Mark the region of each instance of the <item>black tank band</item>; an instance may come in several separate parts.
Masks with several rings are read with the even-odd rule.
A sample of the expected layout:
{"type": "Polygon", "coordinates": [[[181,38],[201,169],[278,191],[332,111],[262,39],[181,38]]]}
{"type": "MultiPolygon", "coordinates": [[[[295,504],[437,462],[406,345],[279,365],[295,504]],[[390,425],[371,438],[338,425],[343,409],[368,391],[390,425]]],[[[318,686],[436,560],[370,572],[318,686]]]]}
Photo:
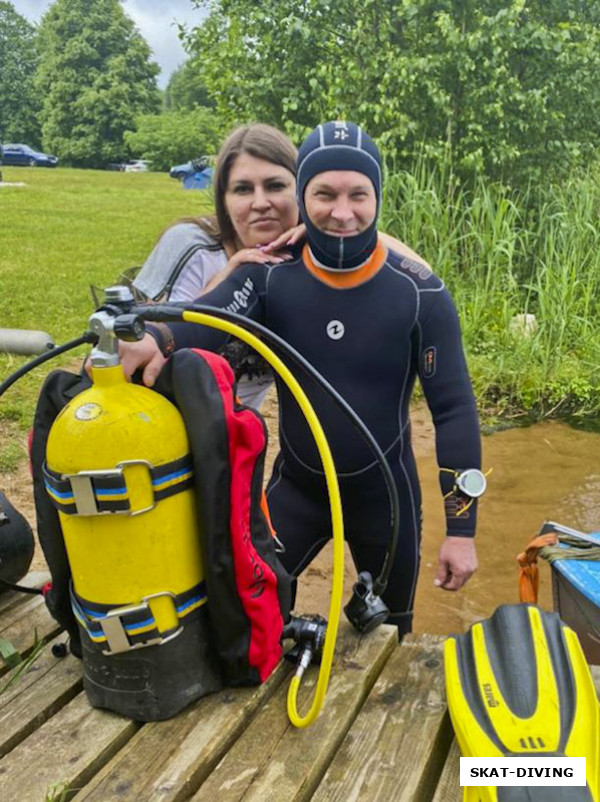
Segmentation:
{"type": "Polygon", "coordinates": [[[105,513],[122,513],[135,514],[141,511],[132,511],[127,484],[123,472],[128,465],[139,464],[147,464],[152,484],[154,504],[193,486],[193,468],[191,455],[188,454],[169,463],[153,467],[149,463],[130,461],[122,463],[111,470],[85,471],[71,475],[56,473],[44,462],[43,471],[46,489],[56,509],[66,514],[93,515],[105,513]]]}

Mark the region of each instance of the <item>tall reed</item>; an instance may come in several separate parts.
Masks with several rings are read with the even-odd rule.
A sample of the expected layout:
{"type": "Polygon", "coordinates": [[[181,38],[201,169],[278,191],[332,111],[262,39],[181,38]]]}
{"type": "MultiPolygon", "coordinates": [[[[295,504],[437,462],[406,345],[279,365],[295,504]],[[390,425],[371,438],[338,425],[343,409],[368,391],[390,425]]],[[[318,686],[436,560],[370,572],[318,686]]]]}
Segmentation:
{"type": "Polygon", "coordinates": [[[381,228],[404,239],[430,262],[447,284],[457,305],[474,385],[481,407],[496,415],[527,414],[534,417],[553,415],[594,417],[600,409],[600,182],[597,175],[572,178],[567,184],[516,192],[478,177],[469,187],[461,186],[448,164],[430,169],[424,160],[418,160],[408,171],[387,166],[381,228]],[[517,315],[535,314],[537,329],[524,331],[517,315]]]}

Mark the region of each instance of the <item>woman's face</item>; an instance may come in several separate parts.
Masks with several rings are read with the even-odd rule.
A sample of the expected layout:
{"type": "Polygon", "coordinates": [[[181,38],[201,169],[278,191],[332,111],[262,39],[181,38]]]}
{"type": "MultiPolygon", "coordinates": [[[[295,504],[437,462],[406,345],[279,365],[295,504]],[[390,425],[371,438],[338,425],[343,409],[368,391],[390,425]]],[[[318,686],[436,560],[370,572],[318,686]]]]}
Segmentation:
{"type": "Polygon", "coordinates": [[[242,152],[235,160],[230,170],[228,183],[225,194],[225,205],[236,234],[236,244],[238,248],[268,244],[285,231],[298,223],[298,208],[296,198],[296,183],[294,175],[285,168],[242,152]]]}

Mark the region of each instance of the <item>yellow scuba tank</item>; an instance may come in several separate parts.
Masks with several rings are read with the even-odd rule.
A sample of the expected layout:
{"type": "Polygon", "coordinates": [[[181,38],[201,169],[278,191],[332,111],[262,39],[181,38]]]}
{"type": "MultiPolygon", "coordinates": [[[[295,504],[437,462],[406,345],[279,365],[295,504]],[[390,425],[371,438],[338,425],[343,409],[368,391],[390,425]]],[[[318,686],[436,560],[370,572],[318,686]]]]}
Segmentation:
{"type": "Polygon", "coordinates": [[[206,594],[193,487],[193,467],[184,422],[175,406],[155,391],[126,382],[118,357],[117,342],[112,331],[114,317],[100,311],[89,321],[101,339],[92,353],[92,387],[75,397],[57,416],[48,438],[45,472],[46,487],[58,511],[72,576],[72,605],[81,631],[86,689],[93,705],[110,708],[136,719],[147,720],[169,717],[196,698],[221,686],[210,647],[205,612],[206,594]]]}
{"type": "Polygon", "coordinates": [[[178,596],[198,584],[204,579],[199,539],[196,527],[191,461],[184,424],[177,409],[157,392],[125,382],[121,366],[92,368],[93,387],[79,395],[62,410],[50,432],[47,449],[47,471],[63,477],[64,493],[47,481],[48,493],[63,508],[59,513],[73,580],[73,588],[78,597],[100,604],[115,606],[149,597],[149,605],[160,633],[178,629],[179,623],[172,597],[163,594],[167,591],[178,596]],[[160,492],[173,494],[157,499],[160,492]]]}
{"type": "MultiPolygon", "coordinates": [[[[56,525],[48,527],[49,540],[59,534],[56,568],[63,595],[69,572],[64,573],[65,551],[72,579],[71,604],[80,629],[84,668],[84,686],[92,705],[108,708],[138,720],[168,718],[199,697],[223,686],[220,660],[243,661],[237,670],[250,676],[272,658],[272,638],[285,607],[275,583],[282,579],[267,560],[272,553],[262,545],[265,566],[271,571],[271,597],[260,610],[253,601],[254,620],[262,608],[273,618],[269,631],[258,628],[261,638],[246,644],[249,627],[238,633],[238,606],[234,603],[229,613],[230,627],[237,628],[228,642],[237,647],[223,658],[208,631],[199,534],[196,529],[190,458],[184,423],[177,410],[159,394],[125,382],[119,361],[117,339],[140,340],[144,332],[142,317],[131,309],[131,295],[125,287],[108,288],[106,305],[90,317],[90,327],[99,340],[91,355],[94,387],[77,395],[57,416],[48,435],[43,474],[46,489],[59,514],[61,533],[56,525]],[[265,651],[263,662],[249,662],[247,651],[261,642],[265,651]]],[[[343,520],[334,464],[322,429],[303,390],[283,362],[254,335],[217,317],[189,313],[193,321],[225,330],[250,344],[270,362],[301,406],[315,438],[323,462],[332,511],[335,563],[329,626],[304,619],[294,637],[300,647],[300,658],[289,690],[288,711],[295,727],[309,726],[321,710],[331,668],[341,602],[343,578],[343,520]],[[315,651],[322,648],[323,656],[315,697],[308,713],[302,717],[297,712],[297,686],[315,651]]],[[[228,585],[218,556],[208,564],[212,599],[219,597],[219,584],[228,585]]],[[[206,522],[206,548],[223,538],[222,516],[212,523],[206,522]]],[[[200,465],[195,488],[205,502],[205,470],[200,465]]],[[[219,499],[222,485],[209,482],[209,497],[219,499]]],[[[240,555],[242,570],[252,558],[254,550],[240,555]]],[[[192,428],[197,460],[198,431],[192,428]]],[[[221,626],[221,604],[215,629],[221,626]]],[[[353,412],[365,435],[371,436],[353,412]]],[[[203,420],[206,431],[212,431],[209,421],[203,420]]],[[[188,404],[183,406],[187,413],[196,409],[188,404]]]]}

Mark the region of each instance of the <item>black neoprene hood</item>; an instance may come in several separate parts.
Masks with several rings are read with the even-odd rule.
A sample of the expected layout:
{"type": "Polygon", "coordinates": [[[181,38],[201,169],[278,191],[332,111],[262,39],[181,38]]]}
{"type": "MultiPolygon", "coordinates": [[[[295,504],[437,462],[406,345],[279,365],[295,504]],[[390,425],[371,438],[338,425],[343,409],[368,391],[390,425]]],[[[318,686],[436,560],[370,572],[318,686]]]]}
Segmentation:
{"type": "Polygon", "coordinates": [[[357,125],[350,122],[337,121],[321,124],[308,136],[299,149],[297,180],[298,199],[302,220],[306,225],[308,243],[316,260],[326,268],[347,270],[356,269],[370,257],[377,245],[377,219],[381,198],[381,160],[378,148],[371,138],[357,125]],[[338,237],[321,231],[310,220],[305,208],[304,197],[307,184],[317,174],[332,170],[347,170],[362,173],[370,179],[375,189],[377,200],[377,212],[372,223],[365,231],[350,237],[338,237]]]}

